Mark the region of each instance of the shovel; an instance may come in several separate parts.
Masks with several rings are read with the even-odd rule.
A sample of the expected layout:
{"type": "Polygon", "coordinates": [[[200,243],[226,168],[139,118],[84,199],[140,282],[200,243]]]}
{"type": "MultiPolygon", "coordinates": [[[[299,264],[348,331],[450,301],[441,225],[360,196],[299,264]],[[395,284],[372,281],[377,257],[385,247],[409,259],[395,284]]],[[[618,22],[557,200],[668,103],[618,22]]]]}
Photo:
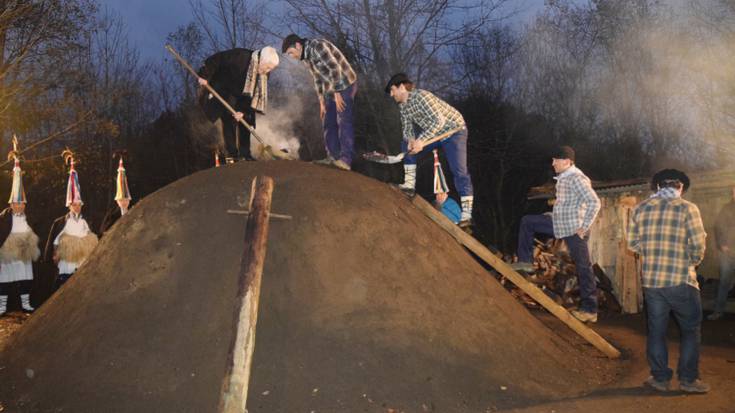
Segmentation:
{"type": "MultiPolygon", "coordinates": [[[[387,164],[393,164],[401,162],[406,157],[407,152],[402,152],[396,155],[388,155],[373,151],[374,152],[365,153],[361,156],[365,159],[372,162],[387,164]]],[[[463,128],[454,129],[447,132],[424,141],[424,145],[428,145],[433,143],[447,138],[460,131],[464,129],[464,126],[463,128]]]]}

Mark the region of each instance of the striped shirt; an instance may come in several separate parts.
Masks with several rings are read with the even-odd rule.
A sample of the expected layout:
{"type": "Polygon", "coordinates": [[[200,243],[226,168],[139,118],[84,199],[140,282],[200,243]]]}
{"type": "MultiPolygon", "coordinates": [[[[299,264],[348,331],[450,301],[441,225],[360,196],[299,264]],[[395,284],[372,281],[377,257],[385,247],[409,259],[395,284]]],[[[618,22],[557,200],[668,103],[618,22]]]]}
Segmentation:
{"type": "Polygon", "coordinates": [[[455,129],[459,129],[465,127],[465,122],[461,114],[453,107],[430,92],[419,89],[409,92],[409,96],[406,102],[399,105],[403,132],[403,140],[408,141],[416,139],[423,140],[427,140],[455,129]],[[414,126],[420,128],[421,132],[417,139],[415,136],[414,126]]]}
{"type": "Polygon", "coordinates": [[[351,66],[340,50],[333,44],[327,40],[321,39],[315,39],[311,40],[306,40],[303,55],[303,59],[309,68],[312,74],[316,91],[319,96],[323,97],[327,94],[345,90],[356,81],[357,77],[351,66]]]}
{"type": "Polygon", "coordinates": [[[576,166],[572,165],[556,177],[556,199],[553,209],[553,223],[554,237],[560,239],[574,235],[580,228],[588,232],[601,206],[600,200],[592,188],[590,179],[576,166]]]}
{"type": "Polygon", "coordinates": [[[659,288],[677,286],[685,283],[699,289],[695,268],[704,258],[706,235],[698,206],[679,197],[654,196],[640,203],[633,212],[628,228],[628,245],[631,250],[640,254],[642,261],[642,286],[646,288],[659,288]]]}

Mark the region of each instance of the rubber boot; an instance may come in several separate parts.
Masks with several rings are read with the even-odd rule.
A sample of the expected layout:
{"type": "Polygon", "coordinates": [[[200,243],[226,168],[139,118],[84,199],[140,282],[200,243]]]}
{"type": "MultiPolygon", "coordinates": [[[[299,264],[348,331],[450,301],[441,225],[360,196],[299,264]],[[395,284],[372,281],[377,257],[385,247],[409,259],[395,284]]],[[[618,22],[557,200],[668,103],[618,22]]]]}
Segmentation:
{"type": "Polygon", "coordinates": [[[459,226],[464,227],[471,225],[472,216],[473,202],[474,197],[472,195],[468,196],[461,196],[461,208],[462,208],[460,221],[459,226]]]}
{"type": "Polygon", "coordinates": [[[416,179],[416,174],[417,166],[414,164],[404,164],[404,182],[398,186],[400,190],[407,194],[411,196],[415,195],[416,179]]]}
{"type": "Polygon", "coordinates": [[[35,308],[31,306],[30,299],[30,294],[21,294],[21,303],[23,312],[30,313],[34,312],[35,308]]]}

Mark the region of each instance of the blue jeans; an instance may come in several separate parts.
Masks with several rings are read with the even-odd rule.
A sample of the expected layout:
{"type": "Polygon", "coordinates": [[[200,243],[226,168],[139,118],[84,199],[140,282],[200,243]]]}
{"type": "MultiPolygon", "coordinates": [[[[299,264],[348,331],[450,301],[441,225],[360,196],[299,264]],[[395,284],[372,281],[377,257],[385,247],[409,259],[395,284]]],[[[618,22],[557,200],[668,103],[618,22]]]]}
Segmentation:
{"type": "Polygon", "coordinates": [[[345,104],[345,109],[341,112],[337,112],[336,103],[333,96],[325,97],[325,104],[326,112],[323,121],[323,130],[326,149],[328,154],[334,158],[341,160],[348,165],[352,164],[354,145],[354,132],[353,119],[354,97],[357,90],[357,84],[353,83],[352,85],[343,91],[335,92],[340,94],[345,104]]]}
{"type": "MultiPolygon", "coordinates": [[[[463,129],[444,140],[425,146],[421,153],[438,148],[443,149],[454,180],[455,187],[460,196],[473,196],[473,188],[467,165],[467,141],[468,137],[467,130],[463,129]]],[[[404,165],[415,165],[419,154],[411,155],[407,154],[404,158],[404,165]]],[[[408,142],[402,140],[402,152],[407,152],[408,142]]]]}
{"type": "Polygon", "coordinates": [[[733,281],[735,281],[735,277],[733,277],[733,273],[735,270],[735,256],[723,252],[719,252],[720,269],[719,276],[720,274],[719,284],[715,301],[714,310],[716,312],[724,312],[726,305],[729,292],[733,286],[733,281]]]}
{"type": "Polygon", "coordinates": [[[690,382],[699,378],[698,364],[699,360],[699,347],[701,339],[700,327],[702,319],[701,299],[699,290],[687,284],[682,284],[674,287],[654,288],[644,288],[644,294],[647,311],[648,322],[647,355],[652,377],[659,381],[670,381],[674,372],[668,367],[668,353],[666,336],[671,311],[680,326],[680,354],[677,371],[679,381],[690,382]]]}
{"type": "MultiPolygon", "coordinates": [[[[569,253],[575,264],[577,272],[580,295],[580,309],[587,312],[596,313],[598,309],[596,280],[591,265],[587,239],[574,235],[562,238],[569,249],[569,253]]],[[[519,262],[533,263],[534,234],[542,234],[550,236],[554,236],[552,216],[545,214],[540,215],[527,215],[522,217],[520,228],[517,254],[519,262]]]]}

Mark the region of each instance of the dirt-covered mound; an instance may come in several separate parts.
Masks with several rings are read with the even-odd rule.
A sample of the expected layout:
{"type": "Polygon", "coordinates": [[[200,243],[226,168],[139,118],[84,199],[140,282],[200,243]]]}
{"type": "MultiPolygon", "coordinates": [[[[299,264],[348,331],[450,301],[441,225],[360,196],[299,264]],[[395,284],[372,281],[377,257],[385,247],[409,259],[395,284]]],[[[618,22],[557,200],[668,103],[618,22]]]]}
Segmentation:
{"type": "Polygon", "coordinates": [[[294,215],[293,221],[271,221],[262,287],[253,370],[248,401],[249,412],[367,412],[388,411],[484,412],[489,409],[523,405],[582,392],[599,383],[594,372],[601,362],[569,345],[527,312],[465,250],[396,191],[364,176],[297,162],[244,163],[203,171],[181,180],[143,199],[105,235],[92,257],[65,286],[26,323],[0,356],[0,401],[8,411],[73,412],[215,412],[233,323],[233,309],[246,217],[225,213],[247,199],[245,192],[255,174],[269,175],[275,180],[272,212],[294,215]]]}

